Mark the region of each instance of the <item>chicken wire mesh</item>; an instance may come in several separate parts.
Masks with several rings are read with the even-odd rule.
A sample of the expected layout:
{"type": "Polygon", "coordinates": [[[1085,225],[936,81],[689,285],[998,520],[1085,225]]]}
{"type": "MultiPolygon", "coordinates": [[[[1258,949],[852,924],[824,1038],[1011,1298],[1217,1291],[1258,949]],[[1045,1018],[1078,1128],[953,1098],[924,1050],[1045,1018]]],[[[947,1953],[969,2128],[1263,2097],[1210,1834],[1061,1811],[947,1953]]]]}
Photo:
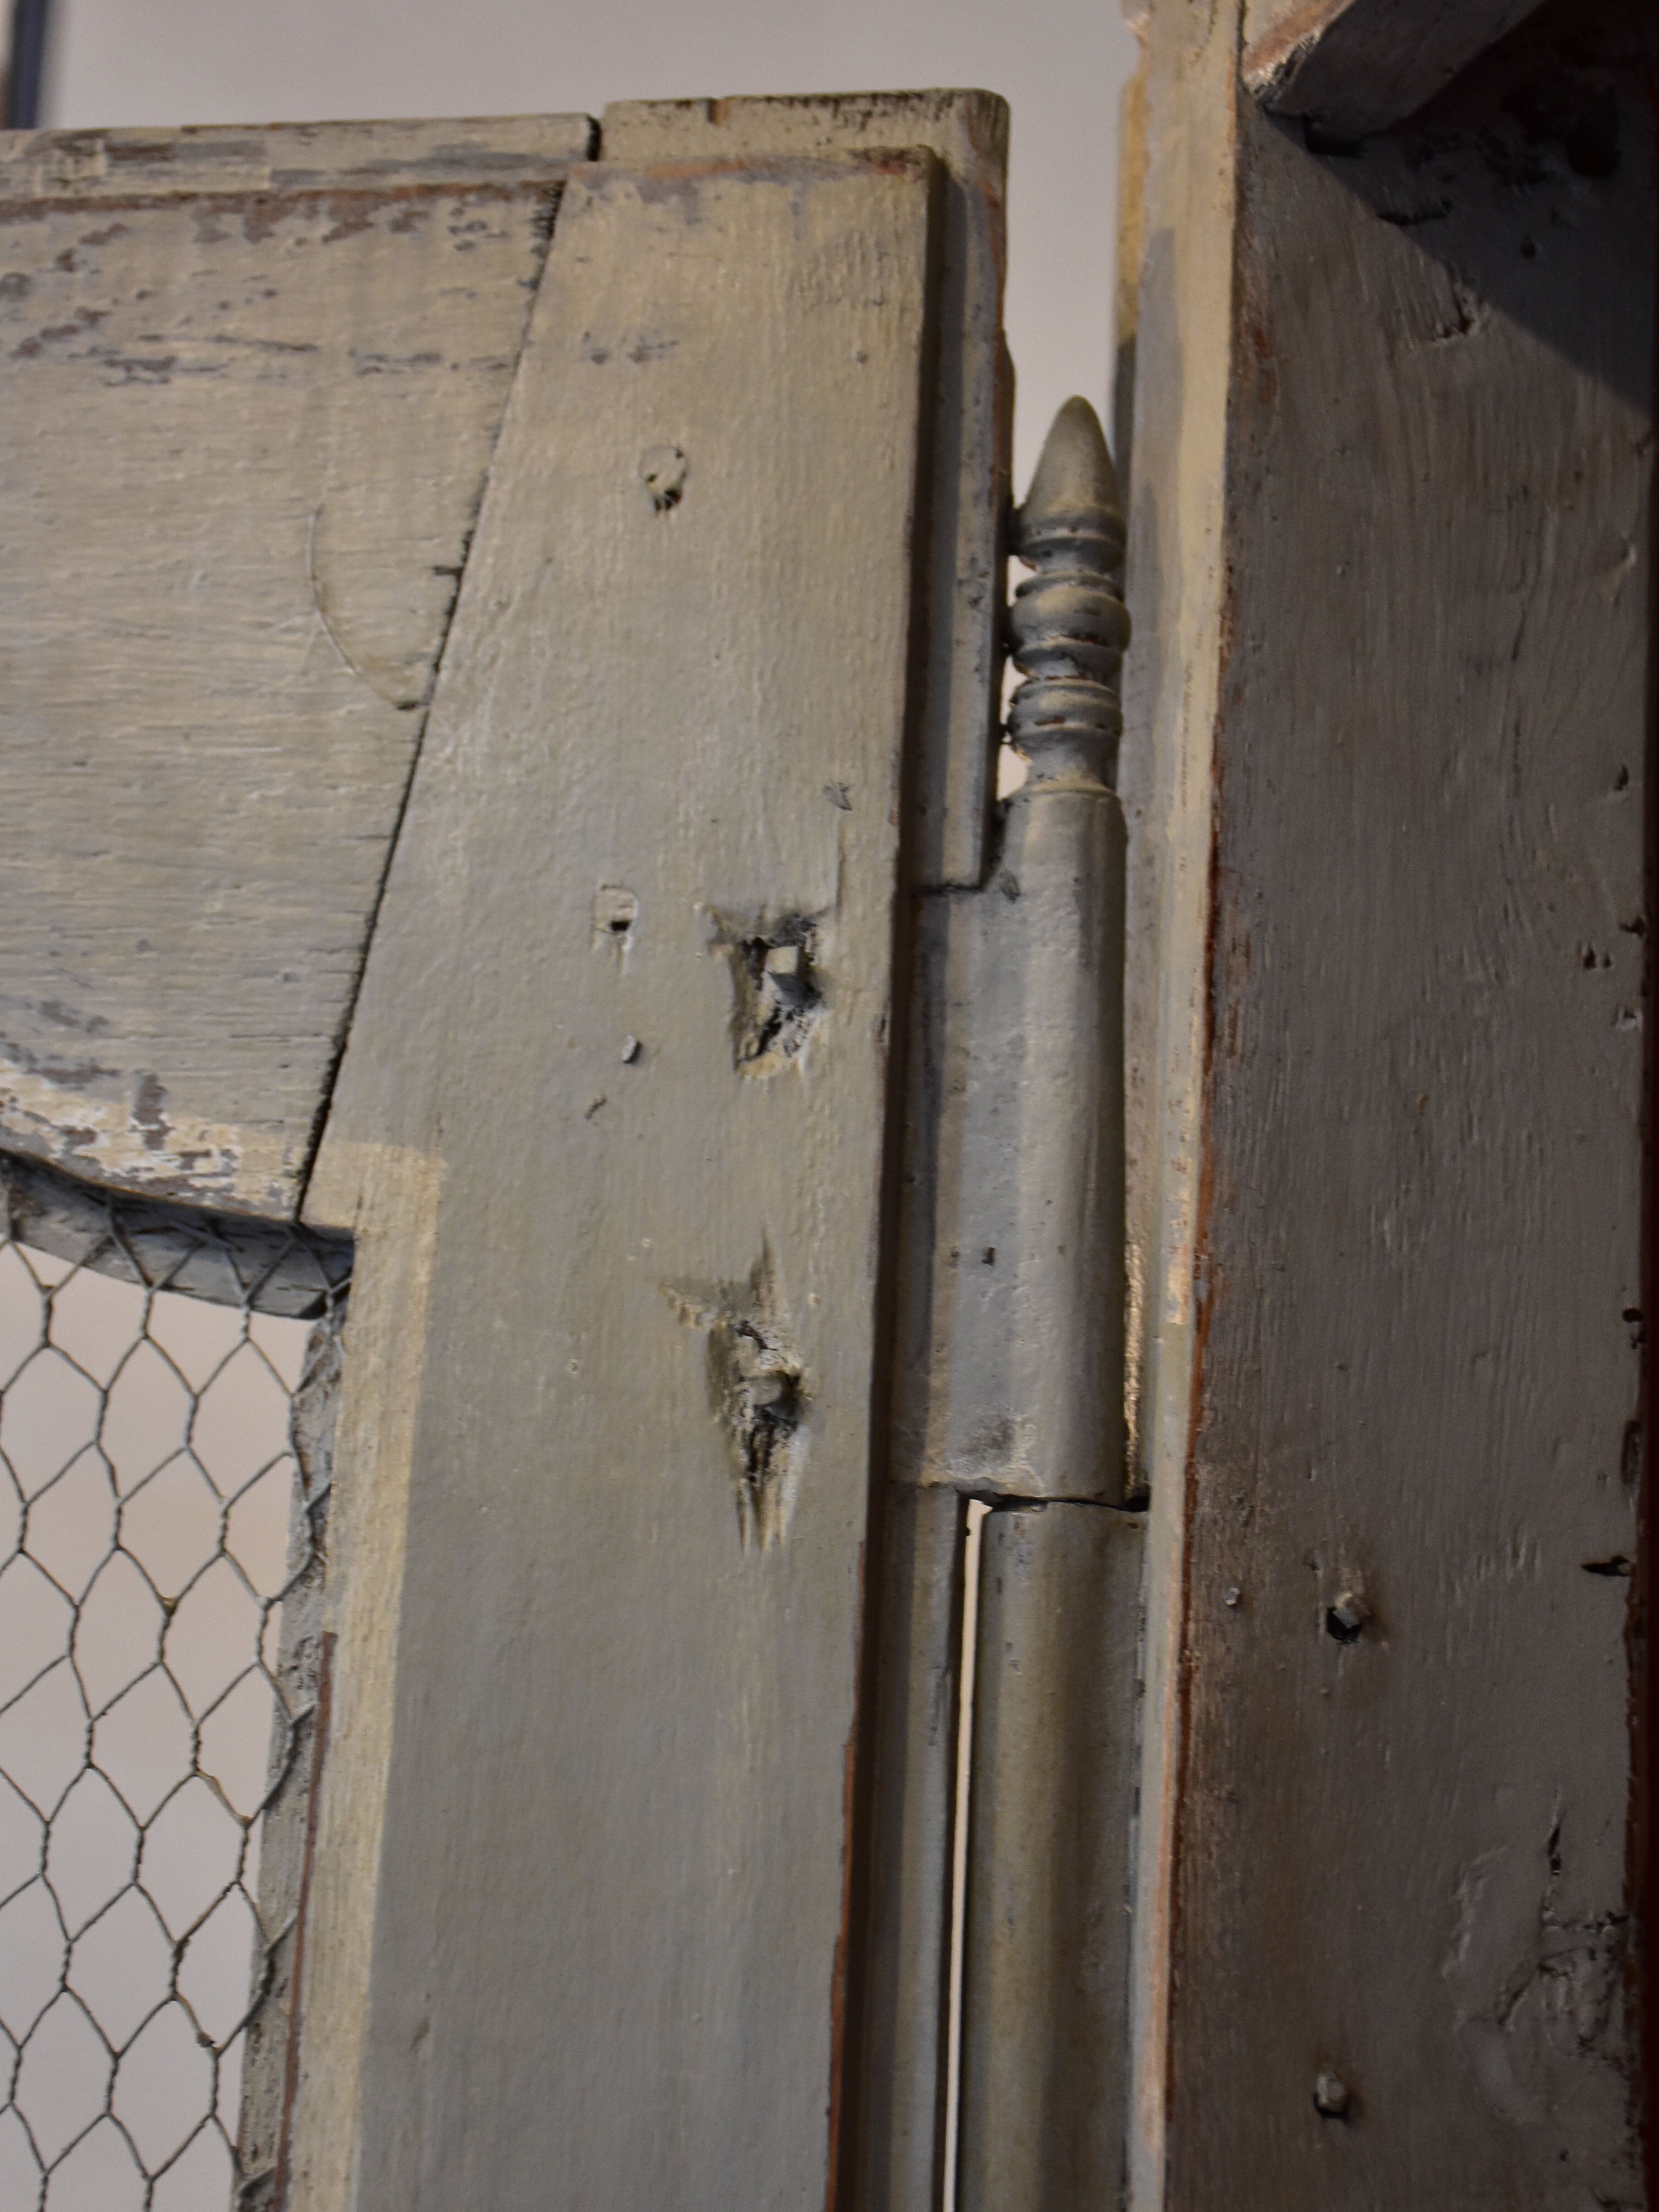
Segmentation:
{"type": "Polygon", "coordinates": [[[107,1199],[24,1163],[0,1160],[0,2212],[247,2212],[275,2194],[320,1639],[319,1619],[347,1249],[304,1233],[107,1199]]]}

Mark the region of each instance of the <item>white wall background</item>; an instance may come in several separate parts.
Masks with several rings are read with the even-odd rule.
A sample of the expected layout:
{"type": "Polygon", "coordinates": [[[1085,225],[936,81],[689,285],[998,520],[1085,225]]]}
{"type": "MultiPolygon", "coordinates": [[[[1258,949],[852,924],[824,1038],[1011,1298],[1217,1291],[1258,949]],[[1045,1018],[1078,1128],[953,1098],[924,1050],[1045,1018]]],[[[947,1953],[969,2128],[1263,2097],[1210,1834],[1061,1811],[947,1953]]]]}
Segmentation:
{"type": "Polygon", "coordinates": [[[1054,409],[1073,391],[1090,397],[1108,422],[1119,102],[1135,46],[1113,0],[56,0],[42,120],[53,128],[581,110],[596,115],[612,99],[981,87],[1003,94],[1012,107],[1008,328],[1020,386],[1016,422],[1016,479],[1022,490],[1054,409]]]}

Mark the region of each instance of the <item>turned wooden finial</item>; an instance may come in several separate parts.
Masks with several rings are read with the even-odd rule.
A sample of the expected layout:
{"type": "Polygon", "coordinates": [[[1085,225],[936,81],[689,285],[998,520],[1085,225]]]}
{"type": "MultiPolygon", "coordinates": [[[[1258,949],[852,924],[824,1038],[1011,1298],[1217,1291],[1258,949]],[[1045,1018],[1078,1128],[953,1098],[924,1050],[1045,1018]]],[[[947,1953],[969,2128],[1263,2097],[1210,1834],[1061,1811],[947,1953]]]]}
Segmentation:
{"type": "Polygon", "coordinates": [[[1014,514],[1011,550],[1036,574],[1018,586],[1011,612],[1014,665],[1026,678],[1014,695],[1006,726],[1009,741],[1031,762],[1034,782],[1081,779],[1113,786],[1121,721],[1117,679],[1130,623],[1116,586],[1126,535],[1114,467],[1097,413],[1085,399],[1075,396],[1062,404],[1049,431],[1024,506],[1014,514]]]}

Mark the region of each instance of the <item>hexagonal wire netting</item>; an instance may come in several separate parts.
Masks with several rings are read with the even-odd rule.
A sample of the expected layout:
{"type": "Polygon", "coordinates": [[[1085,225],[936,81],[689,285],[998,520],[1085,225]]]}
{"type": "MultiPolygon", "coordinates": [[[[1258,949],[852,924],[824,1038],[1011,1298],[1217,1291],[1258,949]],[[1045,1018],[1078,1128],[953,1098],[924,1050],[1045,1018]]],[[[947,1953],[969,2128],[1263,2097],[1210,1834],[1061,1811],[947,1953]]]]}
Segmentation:
{"type": "Polygon", "coordinates": [[[27,1164],[0,1158],[0,2212],[222,2212],[271,2200],[280,2158],[288,2019],[310,1776],[334,1393],[349,1252],[308,1234],[106,1198],[27,1164]]]}

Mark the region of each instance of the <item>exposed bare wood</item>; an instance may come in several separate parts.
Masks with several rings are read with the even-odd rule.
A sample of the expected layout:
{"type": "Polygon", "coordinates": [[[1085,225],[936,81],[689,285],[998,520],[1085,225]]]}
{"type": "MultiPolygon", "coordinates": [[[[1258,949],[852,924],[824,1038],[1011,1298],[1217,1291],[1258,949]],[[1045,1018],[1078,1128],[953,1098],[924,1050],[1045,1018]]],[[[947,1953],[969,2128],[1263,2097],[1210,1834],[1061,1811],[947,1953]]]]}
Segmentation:
{"type": "Polygon", "coordinates": [[[43,134],[9,141],[0,161],[0,346],[9,433],[0,472],[0,644],[8,803],[0,819],[0,1131],[9,1144],[98,1181],[257,1213],[292,1214],[332,1067],[564,167],[586,143],[580,118],[493,125],[293,126],[290,130],[43,134]]]}
{"type": "Polygon", "coordinates": [[[1110,412],[1112,442],[1121,489],[1126,501],[1128,494],[1127,471],[1133,443],[1133,399],[1139,289],[1146,246],[1146,183],[1149,150],[1147,142],[1147,65],[1145,52],[1123,88],[1120,109],[1120,141],[1118,184],[1118,227],[1113,331],[1113,374],[1110,412]]]}
{"type": "Polygon", "coordinates": [[[1194,53],[1188,10],[1156,11],[1130,572],[1138,635],[1124,748],[1141,849],[1134,911],[1150,941],[1134,1002],[1149,1310],[1141,1399],[1154,1513],[1138,1965],[1136,2207],[1457,2204],[1644,2203],[1634,2120],[1628,1819],[1641,1288],[1644,778],[1648,754],[1655,257],[1651,28],[1630,10],[1546,12],[1515,51],[1476,66],[1427,130],[1326,160],[1251,106],[1236,115],[1219,53],[1194,53]],[[1583,164],[1560,131],[1525,138],[1528,84],[1559,119],[1593,94],[1615,110],[1617,166],[1583,164]]]}
{"type": "Polygon", "coordinates": [[[930,409],[926,704],[912,781],[916,836],[912,878],[923,884],[977,886],[985,873],[1000,710],[1006,558],[1003,541],[1011,471],[1012,379],[1001,333],[1006,247],[1005,203],[1008,128],[1006,103],[988,93],[950,90],[913,94],[612,103],[604,112],[601,144],[606,159],[659,161],[922,146],[939,155],[945,172],[936,362],[936,404],[930,409]]]}
{"type": "Polygon", "coordinates": [[[1411,116],[1443,90],[1462,69],[1536,8],[1540,0],[1245,0],[1242,70],[1245,85],[1269,109],[1315,120],[1333,138],[1359,139],[1411,116]]]}
{"type": "Polygon", "coordinates": [[[1174,1814],[1181,1755],[1180,1600],[1196,1309],[1194,1231],[1199,1192],[1206,937],[1212,830],[1211,757],[1219,690],[1224,493],[1231,318],[1237,14],[1231,3],[1213,9],[1199,29],[1188,11],[1169,4],[1152,11],[1146,42],[1148,153],[1136,337],[1126,597],[1139,647],[1126,663],[1120,780],[1128,830],[1125,1075],[1130,1344],[1127,1383],[1138,1455],[1132,1479],[1150,1492],[1138,1849],[1133,1937],[1128,2202],[1133,2212],[1164,2212],[1174,1814]]]}
{"type": "Polygon", "coordinates": [[[317,1218],[369,1226],[355,1146],[391,1145],[442,1164],[442,1186],[417,1357],[400,1607],[381,1607],[378,1649],[398,1652],[382,1818],[325,1778],[325,1812],[380,1869],[374,1939],[329,1923],[354,1948],[325,2040],[310,2042],[295,2124],[311,2174],[298,2206],[595,2203],[822,2203],[830,2180],[844,1956],[848,1762],[857,1716],[863,1549],[879,1394],[878,1294],[902,752],[909,714],[917,464],[938,174],[926,153],[588,169],[570,186],[514,388],[310,1197],[317,1218]]]}

